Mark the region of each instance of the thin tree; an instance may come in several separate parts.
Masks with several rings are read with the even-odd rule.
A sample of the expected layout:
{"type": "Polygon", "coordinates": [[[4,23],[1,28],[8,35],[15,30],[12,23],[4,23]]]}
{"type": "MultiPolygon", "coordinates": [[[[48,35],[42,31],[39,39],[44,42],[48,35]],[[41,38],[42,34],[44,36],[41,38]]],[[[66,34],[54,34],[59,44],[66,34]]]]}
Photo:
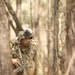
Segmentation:
{"type": "Polygon", "coordinates": [[[11,3],[7,1],[9,0],[4,0],[6,6],[12,17],[16,24],[18,31],[24,30],[22,28],[22,27],[21,23],[18,19],[15,12],[14,11],[10,4],[11,3]]]}
{"type": "Polygon", "coordinates": [[[54,44],[53,57],[53,75],[58,75],[58,66],[57,61],[58,49],[58,29],[59,31],[58,27],[59,23],[58,22],[58,12],[59,4],[59,0],[54,0],[54,36],[55,36],[54,40],[54,44]]]}
{"type": "Polygon", "coordinates": [[[72,7],[71,6],[72,0],[67,0],[67,22],[66,24],[67,26],[66,25],[67,29],[66,41],[67,53],[67,65],[68,67],[68,62],[69,62],[72,55],[72,51],[71,38],[73,35],[72,35],[71,22],[71,15],[72,7]]]}
{"type": "Polygon", "coordinates": [[[21,6],[22,0],[16,0],[16,13],[19,20],[21,23],[21,6]]]}
{"type": "Polygon", "coordinates": [[[32,13],[33,15],[32,11],[32,7],[33,3],[32,0],[30,0],[30,23],[32,30],[34,29],[33,26],[33,18],[32,13]]]}
{"type": "Polygon", "coordinates": [[[53,13],[54,13],[53,9],[54,9],[53,5],[54,7],[54,1],[50,0],[48,0],[47,3],[48,7],[47,8],[47,29],[46,27],[47,35],[47,43],[48,57],[48,75],[52,75],[52,66],[53,62],[52,62],[53,50],[52,52],[54,44],[53,45],[54,40],[53,42],[53,36],[51,36],[52,33],[52,35],[54,34],[50,31],[53,30],[54,26],[53,22],[54,18],[53,19],[54,15],[53,13]],[[52,42],[51,43],[51,41],[52,41],[52,42]],[[51,46],[51,44],[52,44],[52,45],[51,46]]]}
{"type": "Polygon", "coordinates": [[[40,2],[42,1],[38,0],[35,0],[35,5],[36,3],[35,9],[35,13],[34,26],[35,30],[34,28],[35,32],[35,38],[37,41],[39,49],[37,52],[37,63],[36,61],[37,64],[36,69],[37,67],[36,75],[43,75],[44,74],[43,69],[43,64],[42,66],[43,62],[43,52],[40,38],[40,33],[39,28],[40,30],[39,25],[39,18],[40,20],[39,14],[40,2]],[[41,51],[41,52],[40,53],[40,51],[41,51]]]}
{"type": "Polygon", "coordinates": [[[67,0],[62,0],[64,1],[60,0],[59,3],[59,16],[58,14],[59,22],[59,26],[58,39],[58,75],[64,75],[65,74],[65,70],[66,66],[65,64],[66,60],[65,62],[66,54],[66,19],[67,21],[66,17],[66,13],[67,9],[66,11],[67,5],[67,0]]]}
{"type": "Polygon", "coordinates": [[[74,40],[75,36],[75,19],[74,21],[75,17],[74,6],[75,1],[73,0],[67,0],[67,34],[66,39],[67,53],[67,59],[66,63],[67,61],[67,66],[68,68],[66,74],[66,75],[71,74],[69,75],[74,75],[75,73],[74,68],[75,70],[75,60],[74,62],[75,59],[73,61],[73,62],[71,61],[72,59],[73,54],[75,50],[75,38],[74,40]],[[69,64],[70,61],[71,62],[73,63],[71,64],[69,64]]]}

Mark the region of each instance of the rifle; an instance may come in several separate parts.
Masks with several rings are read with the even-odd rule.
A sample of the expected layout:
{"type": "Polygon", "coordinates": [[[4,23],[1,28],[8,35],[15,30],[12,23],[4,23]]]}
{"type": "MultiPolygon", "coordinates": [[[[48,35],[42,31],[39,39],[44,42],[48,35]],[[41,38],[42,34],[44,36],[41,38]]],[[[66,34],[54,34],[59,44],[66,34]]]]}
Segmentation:
{"type": "Polygon", "coordinates": [[[22,58],[22,54],[20,48],[18,46],[18,50],[19,56],[18,56],[20,60],[20,66],[12,71],[14,71],[14,73],[22,73],[24,75],[28,75],[25,67],[24,68],[24,64],[22,58]]]}

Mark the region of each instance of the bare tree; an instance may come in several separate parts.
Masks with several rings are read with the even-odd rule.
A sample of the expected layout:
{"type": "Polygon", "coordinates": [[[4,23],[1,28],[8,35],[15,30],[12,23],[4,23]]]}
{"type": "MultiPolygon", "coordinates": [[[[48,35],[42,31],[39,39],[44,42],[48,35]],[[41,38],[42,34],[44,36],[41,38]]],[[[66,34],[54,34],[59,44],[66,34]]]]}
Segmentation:
{"type": "Polygon", "coordinates": [[[39,22],[40,16],[39,18],[39,14],[40,2],[42,1],[39,0],[35,0],[35,5],[36,3],[35,9],[35,13],[34,26],[35,30],[34,28],[35,32],[35,35],[34,33],[35,38],[37,41],[39,49],[37,52],[37,67],[36,65],[37,68],[36,75],[43,75],[44,74],[43,69],[43,64],[42,66],[43,62],[43,52],[40,38],[40,33],[39,22]],[[40,53],[40,51],[41,51],[41,52],[40,53]],[[39,60],[39,58],[40,58],[40,59],[39,60]]]}
{"type": "Polygon", "coordinates": [[[59,16],[58,14],[59,22],[59,26],[58,39],[58,75],[64,75],[65,73],[66,63],[65,65],[66,60],[65,62],[66,54],[66,19],[67,21],[66,17],[66,13],[67,9],[66,11],[67,3],[67,1],[65,0],[61,1],[63,0],[60,0],[59,3],[59,16]]]}
{"type": "Polygon", "coordinates": [[[16,13],[19,20],[21,23],[21,6],[22,0],[16,0],[16,13]]]}
{"type": "Polygon", "coordinates": [[[13,75],[12,67],[11,60],[11,51],[9,45],[9,36],[8,23],[6,15],[4,1],[2,0],[0,0],[0,12],[1,10],[0,15],[0,37],[1,35],[0,40],[0,74],[3,75],[13,75]]]}
{"type": "Polygon", "coordinates": [[[11,3],[7,0],[4,0],[5,4],[8,9],[8,10],[10,13],[12,17],[16,24],[18,31],[24,30],[22,28],[22,27],[21,23],[18,19],[13,9],[10,4],[11,3]]]}
{"type": "Polygon", "coordinates": [[[71,24],[71,11],[72,7],[71,6],[72,0],[67,0],[67,32],[66,41],[67,45],[66,43],[67,51],[67,65],[68,67],[68,62],[69,62],[72,55],[72,47],[71,42],[72,44],[71,40],[72,42],[71,38],[73,37],[72,33],[71,24]]]}
{"type": "Polygon", "coordinates": [[[75,67],[73,64],[75,59],[75,50],[74,52],[71,59],[69,63],[68,68],[66,71],[65,75],[74,75],[75,73],[73,66],[75,67]],[[71,68],[72,66],[73,70],[72,71],[71,68]],[[70,69],[71,71],[70,73],[70,69]]]}
{"type": "Polygon", "coordinates": [[[34,29],[33,24],[33,18],[32,13],[33,15],[32,10],[32,3],[33,5],[32,0],[30,0],[30,23],[32,30],[34,29]]]}
{"type": "Polygon", "coordinates": [[[67,59],[66,63],[67,61],[67,66],[68,68],[66,74],[67,75],[74,75],[75,73],[74,68],[75,70],[75,58],[72,63],[72,61],[70,61],[74,58],[71,58],[75,50],[75,19],[74,21],[75,17],[75,11],[74,10],[75,6],[74,2],[75,4],[75,0],[67,0],[67,34],[66,41],[67,45],[66,43],[67,49],[67,59]],[[71,62],[71,64],[68,63],[71,62]]]}
{"type": "MultiPolygon", "coordinates": [[[[48,11],[47,18],[48,16],[47,27],[47,32],[46,30],[47,34],[47,44],[48,56],[48,75],[50,75],[50,67],[51,69],[50,60],[50,26],[49,19],[50,21],[49,16],[49,3],[48,5],[48,11]]],[[[49,0],[48,0],[48,4],[49,2],[49,0]]]]}
{"type": "Polygon", "coordinates": [[[58,27],[59,23],[58,22],[58,14],[59,10],[58,12],[59,4],[59,0],[54,0],[54,36],[55,36],[54,40],[54,44],[53,57],[53,75],[58,75],[58,69],[57,60],[58,48],[58,29],[59,31],[58,27]]]}
{"type": "Polygon", "coordinates": [[[52,67],[53,61],[52,63],[53,57],[52,59],[53,55],[54,43],[54,1],[52,0],[48,0],[47,3],[48,7],[47,8],[47,29],[46,27],[47,33],[47,43],[48,57],[48,75],[52,75],[52,67]]]}

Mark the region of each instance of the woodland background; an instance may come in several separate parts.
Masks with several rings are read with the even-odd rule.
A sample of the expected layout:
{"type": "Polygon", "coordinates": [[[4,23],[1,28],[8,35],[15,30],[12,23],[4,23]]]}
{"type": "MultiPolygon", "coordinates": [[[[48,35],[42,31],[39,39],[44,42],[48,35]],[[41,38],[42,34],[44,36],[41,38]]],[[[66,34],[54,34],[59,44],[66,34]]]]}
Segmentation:
{"type": "Polygon", "coordinates": [[[11,53],[10,44],[10,40],[16,37],[19,31],[24,30],[27,28],[31,28],[34,36],[34,38],[37,42],[38,43],[39,53],[40,57],[38,61],[39,65],[38,67],[37,65],[38,70],[40,73],[40,75],[75,75],[75,0],[0,0],[0,75],[14,75],[12,70],[11,63],[11,57],[12,57],[11,53]]]}

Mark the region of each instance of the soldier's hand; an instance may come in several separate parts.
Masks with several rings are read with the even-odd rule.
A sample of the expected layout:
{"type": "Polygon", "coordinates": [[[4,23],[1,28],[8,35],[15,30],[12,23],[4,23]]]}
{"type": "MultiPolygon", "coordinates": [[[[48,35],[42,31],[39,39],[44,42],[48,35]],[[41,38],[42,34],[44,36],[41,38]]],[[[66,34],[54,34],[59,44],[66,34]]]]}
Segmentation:
{"type": "Polygon", "coordinates": [[[12,64],[16,66],[17,67],[19,67],[20,66],[19,59],[15,58],[17,59],[12,59],[12,64]]]}

